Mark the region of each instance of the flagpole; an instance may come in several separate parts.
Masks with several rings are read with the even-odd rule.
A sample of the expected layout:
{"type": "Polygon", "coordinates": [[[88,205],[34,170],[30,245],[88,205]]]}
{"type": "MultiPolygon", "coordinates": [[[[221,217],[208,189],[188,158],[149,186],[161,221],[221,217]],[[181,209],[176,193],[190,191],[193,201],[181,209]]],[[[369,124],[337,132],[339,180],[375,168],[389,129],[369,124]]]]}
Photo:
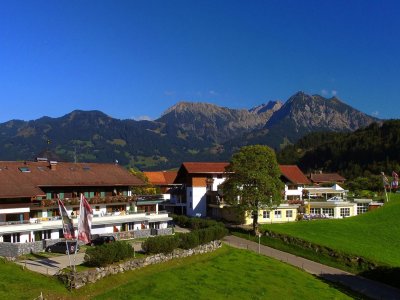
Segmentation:
{"type": "Polygon", "coordinates": [[[386,188],[385,186],[384,189],[386,198],[386,202],[389,202],[386,188]]]}
{"type": "Polygon", "coordinates": [[[79,236],[81,220],[80,220],[82,217],[82,202],[83,204],[82,197],[83,193],[80,193],[80,204],[79,215],[77,231],[78,232],[76,236],[76,242],[74,256],[73,263],[74,261],[74,272],[76,272],[76,258],[78,246],[79,236]]]}

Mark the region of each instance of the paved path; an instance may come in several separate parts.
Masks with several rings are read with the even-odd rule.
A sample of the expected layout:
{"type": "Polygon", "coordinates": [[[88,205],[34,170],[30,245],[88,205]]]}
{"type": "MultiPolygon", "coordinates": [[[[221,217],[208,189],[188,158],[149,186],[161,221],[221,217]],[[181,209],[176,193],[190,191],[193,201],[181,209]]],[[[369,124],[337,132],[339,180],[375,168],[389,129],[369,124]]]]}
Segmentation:
{"type": "MultiPolygon", "coordinates": [[[[69,266],[70,264],[69,260],[68,255],[64,255],[60,256],[57,256],[49,258],[37,260],[25,260],[17,262],[17,263],[28,269],[42,274],[49,275],[54,275],[60,270],[69,266]]],[[[79,253],[76,255],[75,264],[78,265],[83,263],[84,253],[79,253]]],[[[71,255],[71,261],[73,262],[75,256],[71,255]]]]}
{"type": "Polygon", "coordinates": [[[390,286],[374,281],[362,277],[334,268],[312,261],[284,252],[241,238],[233,236],[225,236],[224,241],[230,245],[239,248],[251,250],[287,263],[302,269],[307,272],[321,277],[332,282],[338,283],[370,298],[375,299],[400,299],[400,290],[390,286]]]}

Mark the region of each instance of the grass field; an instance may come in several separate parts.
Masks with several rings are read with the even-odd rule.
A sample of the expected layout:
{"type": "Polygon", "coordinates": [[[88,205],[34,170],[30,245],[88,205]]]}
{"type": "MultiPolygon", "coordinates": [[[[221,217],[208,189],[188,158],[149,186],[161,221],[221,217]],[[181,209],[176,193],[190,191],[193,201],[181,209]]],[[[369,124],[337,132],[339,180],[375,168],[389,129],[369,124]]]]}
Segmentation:
{"type": "Polygon", "coordinates": [[[292,267],[279,262],[247,251],[234,249],[226,246],[216,252],[208,255],[192,257],[187,259],[149,267],[130,276],[131,280],[124,284],[94,298],[97,299],[224,299],[282,299],[286,298],[295,299],[345,299],[349,297],[310,275],[292,267]]]}
{"type": "Polygon", "coordinates": [[[391,201],[380,208],[362,215],[345,219],[335,220],[326,220],[304,221],[293,223],[275,224],[263,225],[263,228],[293,236],[321,245],[326,246],[344,252],[361,256],[378,263],[395,267],[400,267],[400,194],[391,194],[391,201]]]}
{"type": "Polygon", "coordinates": [[[89,285],[79,290],[69,292],[57,281],[22,269],[11,263],[0,263],[0,299],[33,299],[42,293],[48,299],[210,299],[282,299],[286,298],[295,299],[350,299],[352,298],[327,284],[302,271],[274,260],[246,251],[225,246],[212,253],[190,257],[144,268],[106,278],[94,284],[89,285]]]}
{"type": "Polygon", "coordinates": [[[54,278],[44,276],[27,270],[23,270],[20,266],[10,262],[6,262],[1,259],[0,262],[0,299],[33,299],[39,296],[42,292],[47,295],[47,299],[56,299],[61,296],[67,296],[68,292],[60,282],[54,278]]]}

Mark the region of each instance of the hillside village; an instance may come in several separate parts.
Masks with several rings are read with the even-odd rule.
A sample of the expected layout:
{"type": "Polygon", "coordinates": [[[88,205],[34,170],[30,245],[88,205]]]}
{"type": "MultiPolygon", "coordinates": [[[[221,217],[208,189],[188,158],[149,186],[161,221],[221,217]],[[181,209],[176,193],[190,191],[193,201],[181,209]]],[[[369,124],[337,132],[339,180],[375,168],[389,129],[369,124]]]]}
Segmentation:
{"type": "Polygon", "coordinates": [[[2,1],[0,15],[0,299],[55,300],[119,299],[196,300],[355,299],[400,300],[400,192],[398,178],[400,170],[400,122],[398,110],[400,51],[398,35],[400,6],[399,1],[145,1],[2,1]]]}
{"type": "MultiPolygon", "coordinates": [[[[57,199],[63,200],[69,214],[75,218],[79,218],[79,195],[83,194],[87,198],[93,209],[92,234],[106,235],[113,234],[119,239],[138,238],[172,234],[170,214],[180,214],[192,217],[210,218],[235,224],[248,225],[252,222],[251,212],[240,215],[225,202],[220,186],[225,181],[227,162],[184,162],[177,171],[144,172],[147,183],[129,172],[118,164],[84,163],[73,163],[49,161],[45,158],[41,158],[31,162],[0,161],[0,203],[0,255],[9,257],[42,250],[63,238],[62,224],[57,199]],[[133,194],[134,187],[146,186],[148,184],[156,188],[161,194],[133,194]]],[[[284,184],[281,204],[275,208],[259,207],[259,224],[287,222],[325,218],[337,219],[355,216],[376,208],[384,204],[370,199],[347,199],[348,191],[340,186],[346,179],[335,173],[312,174],[308,177],[295,165],[280,165],[281,180],[284,184]]]]}

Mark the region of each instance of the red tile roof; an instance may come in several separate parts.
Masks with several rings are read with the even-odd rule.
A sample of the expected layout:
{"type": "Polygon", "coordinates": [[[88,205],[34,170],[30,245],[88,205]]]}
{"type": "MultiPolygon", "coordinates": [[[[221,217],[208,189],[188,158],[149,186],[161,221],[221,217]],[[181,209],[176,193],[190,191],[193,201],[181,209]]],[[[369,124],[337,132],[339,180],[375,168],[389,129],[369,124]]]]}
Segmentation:
{"type": "Polygon", "coordinates": [[[310,182],[308,179],[302,172],[298,167],[297,165],[279,165],[280,170],[283,176],[287,178],[290,181],[295,184],[310,184],[310,182]]]}
{"type": "Polygon", "coordinates": [[[186,162],[181,165],[186,169],[187,173],[224,173],[226,167],[230,164],[227,162],[186,162]]]}
{"type": "Polygon", "coordinates": [[[144,173],[147,177],[150,183],[154,185],[166,185],[173,184],[177,175],[177,171],[158,171],[154,172],[144,172],[144,173]]]}
{"type": "Polygon", "coordinates": [[[342,182],[346,180],[345,178],[341,176],[337,173],[312,173],[310,177],[311,181],[315,183],[325,183],[342,182]]]}
{"type": "Polygon", "coordinates": [[[142,185],[143,183],[140,179],[131,174],[121,166],[114,164],[86,163],[76,163],[58,162],[55,166],[55,170],[51,170],[49,166],[49,162],[28,162],[0,161],[0,198],[11,198],[40,196],[44,194],[41,187],[102,186],[129,186],[142,185]],[[23,168],[27,168],[27,172],[22,172],[23,168]]]}

